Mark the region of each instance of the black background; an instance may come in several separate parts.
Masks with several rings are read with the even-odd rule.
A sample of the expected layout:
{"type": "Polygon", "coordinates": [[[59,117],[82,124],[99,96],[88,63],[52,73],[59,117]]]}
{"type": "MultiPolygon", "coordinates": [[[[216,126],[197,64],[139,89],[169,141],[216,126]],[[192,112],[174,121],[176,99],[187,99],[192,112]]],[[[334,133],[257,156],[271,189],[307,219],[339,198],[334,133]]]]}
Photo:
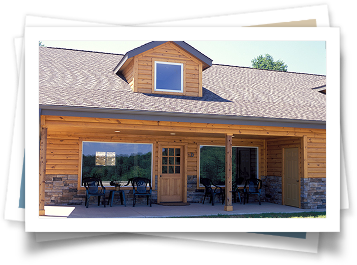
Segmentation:
{"type": "MultiPolygon", "coordinates": [[[[230,262],[234,263],[247,262],[261,263],[272,262],[287,263],[295,260],[283,260],[281,255],[309,263],[325,262],[334,256],[338,262],[349,262],[346,258],[354,258],[355,230],[353,226],[354,194],[355,180],[353,167],[354,163],[356,146],[353,127],[356,113],[354,106],[355,97],[352,93],[356,85],[353,79],[355,68],[355,38],[354,8],[351,3],[339,1],[243,1],[143,1],[139,2],[129,1],[28,1],[23,3],[14,1],[3,3],[0,19],[2,23],[1,46],[1,61],[2,65],[1,80],[2,102],[1,106],[3,135],[2,146],[2,157],[3,167],[0,200],[5,203],[8,165],[10,157],[12,132],[17,90],[17,76],[13,38],[23,36],[24,31],[25,15],[38,15],[46,17],[64,18],[122,25],[129,25],[152,22],[221,15],[322,4],[329,4],[331,27],[341,27],[341,89],[341,118],[350,200],[350,210],[341,211],[341,233],[320,233],[319,255],[248,247],[146,236],[131,234],[120,234],[88,238],[41,243],[35,243],[35,233],[24,233],[25,223],[1,221],[2,235],[4,246],[1,252],[17,259],[23,258],[41,263],[55,261],[68,262],[122,262],[127,260],[134,263],[149,262],[168,262],[185,260],[191,263],[197,262],[204,263],[208,257],[210,262],[230,262]],[[22,253],[25,249],[30,251],[24,255],[14,255],[8,250],[16,250],[12,253],[22,253]]],[[[3,209],[0,209],[1,219],[3,221],[3,209]]],[[[336,175],[336,181],[340,180],[336,175]]]]}

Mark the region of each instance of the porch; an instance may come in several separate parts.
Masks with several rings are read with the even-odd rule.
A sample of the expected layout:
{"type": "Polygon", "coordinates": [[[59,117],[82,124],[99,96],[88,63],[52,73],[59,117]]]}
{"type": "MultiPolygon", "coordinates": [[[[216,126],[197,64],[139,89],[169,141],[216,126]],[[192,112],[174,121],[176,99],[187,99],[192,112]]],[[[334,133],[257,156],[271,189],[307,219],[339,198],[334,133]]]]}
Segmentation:
{"type": "MultiPolygon", "coordinates": [[[[303,128],[183,122],[160,121],[64,116],[41,115],[40,176],[40,216],[44,206],[83,204],[85,189],[82,185],[82,176],[96,176],[107,182],[114,181],[127,182],[131,177],[140,176],[151,179],[154,202],[198,202],[197,197],[201,198],[204,187],[200,183],[200,177],[218,178],[214,182],[225,187],[224,213],[233,212],[232,187],[240,176],[246,179],[253,177],[263,180],[262,198],[271,202],[303,208],[325,208],[326,203],[325,196],[326,145],[325,130],[303,128]]],[[[129,194],[131,186],[121,186],[129,194]]],[[[113,190],[109,186],[106,191],[113,190]]],[[[237,204],[237,212],[241,208],[237,204]]]]}
{"type": "Polygon", "coordinates": [[[224,205],[218,203],[213,206],[210,204],[192,203],[186,206],[166,206],[155,204],[150,207],[145,204],[139,204],[134,207],[128,204],[125,208],[123,205],[114,205],[111,207],[103,207],[103,205],[97,206],[96,204],[90,205],[88,209],[84,205],[66,206],[45,206],[45,216],[41,218],[51,217],[70,218],[156,218],[181,217],[191,216],[189,217],[216,215],[220,214],[225,215],[250,214],[271,213],[295,213],[316,211],[317,212],[326,211],[326,209],[301,209],[294,207],[265,202],[260,205],[255,202],[247,204],[234,203],[233,211],[224,211],[224,205]]]}

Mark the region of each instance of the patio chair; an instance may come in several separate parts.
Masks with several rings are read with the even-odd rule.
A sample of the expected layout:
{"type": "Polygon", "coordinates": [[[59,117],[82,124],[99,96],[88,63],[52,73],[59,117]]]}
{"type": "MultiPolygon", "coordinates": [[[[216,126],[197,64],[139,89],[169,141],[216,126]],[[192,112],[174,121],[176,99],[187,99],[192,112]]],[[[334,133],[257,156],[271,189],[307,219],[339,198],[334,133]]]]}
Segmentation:
{"type": "Polygon", "coordinates": [[[248,204],[250,194],[251,195],[254,194],[258,196],[259,204],[260,206],[261,204],[261,189],[262,183],[260,179],[250,178],[252,179],[246,180],[243,191],[244,195],[244,203],[245,205],[246,200],[248,204]]]}
{"type": "Polygon", "coordinates": [[[147,205],[148,205],[150,201],[150,207],[152,206],[151,201],[152,189],[150,180],[146,178],[137,177],[132,180],[133,190],[133,207],[135,207],[136,201],[136,197],[140,196],[144,196],[147,197],[147,205]],[[147,190],[147,187],[149,187],[149,190],[147,190]]]}
{"type": "Polygon", "coordinates": [[[213,207],[214,204],[215,196],[217,195],[221,197],[222,201],[222,205],[224,202],[224,190],[213,183],[210,179],[206,178],[201,178],[200,182],[205,188],[203,200],[203,205],[207,196],[208,198],[209,196],[210,200],[209,202],[211,202],[213,207]]]}
{"type": "Polygon", "coordinates": [[[104,207],[106,207],[105,200],[105,196],[106,190],[104,186],[103,185],[101,180],[97,178],[84,178],[82,182],[86,189],[86,192],[85,205],[87,209],[89,205],[89,200],[91,196],[95,196],[98,197],[98,207],[100,204],[100,198],[103,197],[103,203],[104,207]],[[101,186],[101,189],[99,189],[99,186],[101,186]]]}
{"type": "Polygon", "coordinates": [[[238,202],[237,201],[237,197],[238,195],[239,202],[242,203],[242,198],[241,193],[242,195],[243,191],[242,189],[239,189],[238,185],[240,185],[244,182],[244,178],[243,177],[239,177],[236,182],[235,180],[232,185],[232,194],[234,203],[238,202]]]}

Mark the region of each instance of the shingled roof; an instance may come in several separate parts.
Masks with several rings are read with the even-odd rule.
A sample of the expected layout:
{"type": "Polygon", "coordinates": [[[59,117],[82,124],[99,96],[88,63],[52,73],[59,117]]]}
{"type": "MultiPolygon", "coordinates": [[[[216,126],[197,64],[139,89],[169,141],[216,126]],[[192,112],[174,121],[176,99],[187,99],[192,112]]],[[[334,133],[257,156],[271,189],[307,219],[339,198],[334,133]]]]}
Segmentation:
{"type": "Polygon", "coordinates": [[[239,117],[268,118],[279,119],[321,121],[326,121],[326,95],[318,92],[315,88],[326,86],[326,76],[318,75],[264,70],[242,67],[214,64],[203,72],[203,97],[195,97],[134,93],[124,78],[115,74],[113,71],[124,55],[53,48],[39,47],[39,100],[40,108],[53,107],[80,107],[84,109],[129,110],[174,113],[184,113],[192,115],[221,115],[239,117]]]}

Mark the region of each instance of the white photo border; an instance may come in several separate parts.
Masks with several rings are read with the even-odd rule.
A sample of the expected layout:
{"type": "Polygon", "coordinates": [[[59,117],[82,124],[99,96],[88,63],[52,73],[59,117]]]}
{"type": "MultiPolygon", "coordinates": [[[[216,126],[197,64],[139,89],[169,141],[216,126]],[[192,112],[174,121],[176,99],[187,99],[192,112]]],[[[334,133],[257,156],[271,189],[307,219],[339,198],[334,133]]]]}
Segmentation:
{"type": "Polygon", "coordinates": [[[53,27],[26,27],[25,32],[25,149],[27,154],[26,159],[26,194],[25,225],[26,232],[339,232],[340,228],[340,155],[340,126],[340,34],[338,28],[253,28],[231,27],[176,27],[172,28],[150,27],[53,27]],[[145,218],[145,226],[139,225],[143,223],[143,218],[78,218],[40,218],[38,206],[39,188],[38,182],[39,162],[39,118],[38,114],[39,98],[38,86],[39,82],[39,64],[38,44],[39,40],[111,40],[116,41],[123,40],[149,40],[242,40],[259,41],[263,40],[282,41],[294,40],[311,41],[326,41],[327,66],[327,83],[330,88],[327,98],[327,158],[326,191],[327,197],[326,218],[277,219],[273,218],[253,219],[239,219],[240,225],[234,225],[238,220],[234,218],[171,218],[145,218]],[[97,230],[93,231],[94,226],[97,230]]]}

